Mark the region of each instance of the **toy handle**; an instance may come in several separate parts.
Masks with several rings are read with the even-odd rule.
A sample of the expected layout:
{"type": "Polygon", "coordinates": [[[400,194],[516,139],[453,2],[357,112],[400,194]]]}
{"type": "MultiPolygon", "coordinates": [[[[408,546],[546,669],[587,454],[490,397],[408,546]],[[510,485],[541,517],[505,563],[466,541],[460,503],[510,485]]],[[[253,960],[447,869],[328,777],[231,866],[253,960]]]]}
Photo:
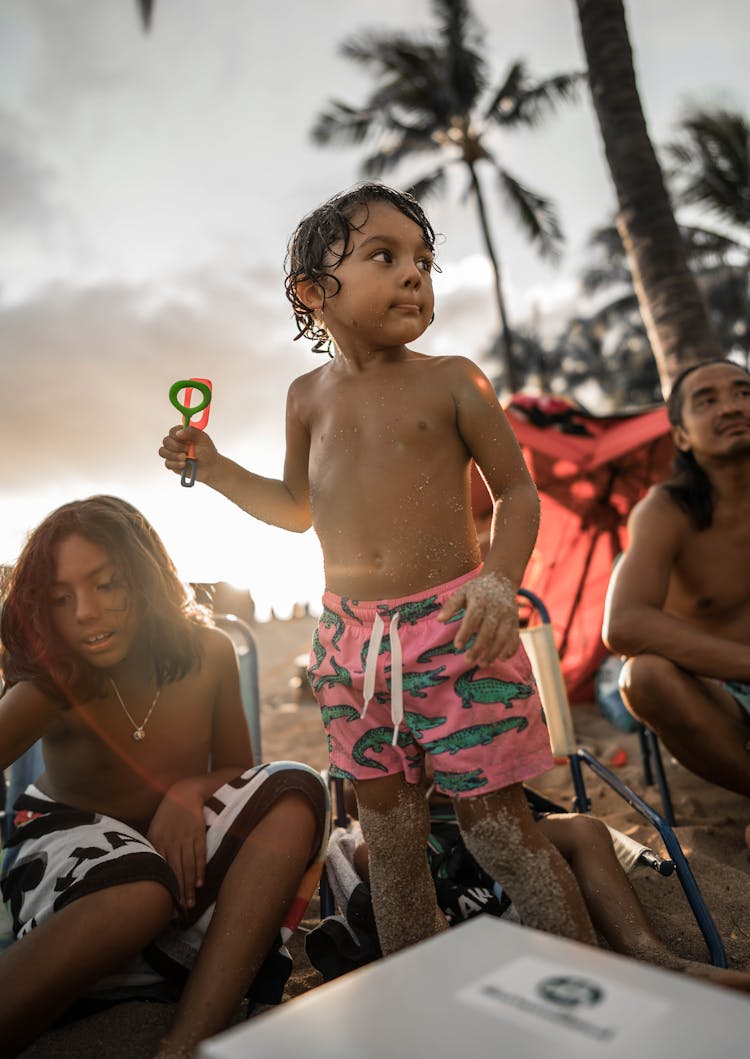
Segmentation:
{"type": "Polygon", "coordinates": [[[197,468],[197,461],[194,457],[190,455],[191,449],[194,454],[194,446],[190,446],[184,467],[180,479],[181,485],[185,487],[191,487],[195,484],[197,468]]]}
{"type": "MultiPolygon", "coordinates": [[[[169,397],[170,401],[183,415],[183,426],[188,427],[193,416],[199,412],[203,413],[197,421],[191,425],[198,429],[204,429],[208,421],[212,396],[212,382],[208,379],[193,378],[189,380],[181,380],[177,382],[170,388],[169,397]],[[190,404],[194,388],[199,391],[202,398],[193,409],[190,404]],[[178,395],[181,390],[185,390],[183,402],[179,400],[178,395]]],[[[195,456],[195,445],[191,442],[188,447],[187,457],[180,479],[182,487],[192,487],[196,481],[197,463],[195,456]]]]}

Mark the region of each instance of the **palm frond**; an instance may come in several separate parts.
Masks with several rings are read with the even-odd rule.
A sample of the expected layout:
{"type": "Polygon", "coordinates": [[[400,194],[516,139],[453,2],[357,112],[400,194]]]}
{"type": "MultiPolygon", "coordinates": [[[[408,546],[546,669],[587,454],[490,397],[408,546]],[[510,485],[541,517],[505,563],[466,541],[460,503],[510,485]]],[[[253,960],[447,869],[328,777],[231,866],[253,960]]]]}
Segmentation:
{"type": "Polygon", "coordinates": [[[318,116],[310,132],[313,142],[322,145],[334,144],[355,145],[362,143],[372,131],[379,119],[379,112],[369,109],[354,108],[343,102],[334,100],[330,102],[329,108],[318,116]]]}
{"type": "Polygon", "coordinates": [[[441,165],[431,173],[427,174],[413,183],[408,189],[411,194],[421,202],[426,200],[431,197],[439,195],[444,192],[447,180],[447,165],[441,165]]]}
{"type": "Polygon", "coordinates": [[[551,201],[526,187],[504,169],[496,166],[499,183],[518,221],[532,243],[535,244],[541,256],[554,260],[559,259],[563,237],[556,211],[551,201]]]}
{"type": "Polygon", "coordinates": [[[140,11],[143,27],[147,32],[151,26],[153,13],[153,9],[155,4],[155,0],[138,0],[138,7],[140,11]]]}
{"type": "Polygon", "coordinates": [[[584,76],[582,72],[561,73],[534,83],[523,69],[516,85],[515,93],[511,95],[496,94],[493,98],[494,105],[487,108],[486,117],[491,118],[499,124],[507,126],[521,124],[533,127],[556,108],[560,102],[568,102],[575,99],[584,76]]]}
{"type": "Polygon", "coordinates": [[[520,93],[524,84],[528,79],[528,73],[525,64],[520,60],[516,60],[509,68],[504,79],[493,94],[484,112],[485,119],[493,117],[498,109],[507,110],[520,93]]]}
{"type": "Polygon", "coordinates": [[[588,294],[594,294],[621,284],[632,284],[632,276],[628,267],[624,264],[617,264],[613,263],[609,265],[594,265],[583,270],[580,277],[582,289],[588,294]]]}
{"type": "Polygon", "coordinates": [[[473,108],[487,85],[487,64],[479,49],[482,43],[480,26],[469,6],[464,0],[432,0],[432,7],[438,26],[438,33],[443,59],[444,75],[451,86],[451,93],[460,112],[466,112],[473,108]]]}
{"type": "Polygon", "coordinates": [[[374,33],[352,37],[343,43],[341,51],[344,56],[354,61],[376,67],[377,87],[367,102],[368,106],[386,105],[397,106],[409,113],[432,115],[435,120],[447,124],[453,116],[470,108],[480,89],[476,87],[467,89],[467,77],[449,69],[455,58],[445,54],[444,49],[434,43],[405,36],[386,36],[374,33]],[[466,103],[467,90],[470,99],[466,103]]]}
{"type": "Polygon", "coordinates": [[[673,185],[674,198],[678,205],[694,205],[718,216],[728,223],[747,227],[750,223],[750,125],[743,114],[722,108],[697,108],[686,112],[679,124],[677,137],[664,148],[667,161],[667,174],[673,185]]]}
{"type": "Polygon", "coordinates": [[[430,136],[430,129],[413,128],[403,129],[400,133],[384,134],[376,150],[363,161],[361,168],[365,175],[378,178],[387,172],[394,170],[403,161],[412,155],[430,153],[441,150],[441,146],[430,136]]]}
{"type": "Polygon", "coordinates": [[[746,268],[750,262],[750,246],[730,236],[703,227],[680,225],[680,231],[686,244],[690,264],[703,271],[722,266],[733,260],[744,263],[746,268]]]}

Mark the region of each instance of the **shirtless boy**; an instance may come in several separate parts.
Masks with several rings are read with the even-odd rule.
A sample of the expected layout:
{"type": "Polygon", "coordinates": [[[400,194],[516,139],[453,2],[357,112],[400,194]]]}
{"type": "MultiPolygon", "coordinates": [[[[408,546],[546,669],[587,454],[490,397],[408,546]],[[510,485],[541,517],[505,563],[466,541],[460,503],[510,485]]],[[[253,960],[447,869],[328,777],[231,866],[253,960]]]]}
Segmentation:
{"type": "Polygon", "coordinates": [[[689,366],[676,379],[667,404],[677,454],[673,478],[653,489],[633,510],[629,524],[630,543],[614,573],[608,593],[603,635],[610,649],[628,657],[620,679],[623,696],[631,712],[650,726],[681,763],[704,779],[750,797],[750,482],[750,374],[729,361],[708,361],[689,366]]]}
{"type": "Polygon", "coordinates": [[[525,924],[594,943],[594,933],[575,880],[562,857],[534,824],[520,782],[551,767],[550,751],[528,661],[518,642],[516,592],[536,536],[539,499],[490,382],[470,360],[455,356],[426,356],[410,348],[432,321],[434,232],[416,200],[384,186],[370,183],[335,197],[302,220],[290,243],[286,287],[300,333],[335,347],[331,360],[292,382],[288,395],[283,479],[261,478],[222,456],[205,433],[174,426],[159,451],[169,469],[181,473],[189,441],[194,441],[199,479],[263,521],[300,533],[313,525],[323,549],[326,589],[309,671],[328,735],[332,772],[354,781],[371,859],[373,900],[382,950],[388,954],[443,928],[425,855],[429,821],[421,768],[425,753],[433,757],[437,788],[456,798],[458,818],[468,847],[493,878],[502,878],[525,924]],[[470,475],[472,457],[482,471],[495,501],[494,535],[482,567],[471,510],[470,475]]]}

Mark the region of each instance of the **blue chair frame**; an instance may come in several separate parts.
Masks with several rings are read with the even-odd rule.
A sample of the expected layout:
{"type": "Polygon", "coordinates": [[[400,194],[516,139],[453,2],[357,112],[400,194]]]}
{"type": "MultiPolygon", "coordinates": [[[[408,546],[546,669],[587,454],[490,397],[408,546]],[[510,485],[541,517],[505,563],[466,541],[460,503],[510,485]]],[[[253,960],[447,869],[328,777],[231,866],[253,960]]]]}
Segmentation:
{"type": "MultiPolygon", "coordinates": [[[[727,961],[723,943],[684,853],[673,829],[673,813],[671,822],[655,810],[608,768],[586,749],[572,744],[561,751],[568,759],[575,796],[573,805],[576,811],[584,813],[589,811],[591,802],[587,795],[582,768],[583,763],[652,825],[658,833],[671,859],[661,862],[660,873],[667,874],[676,873],[709,952],[712,964],[717,967],[727,968],[727,961]]],[[[518,595],[527,601],[536,613],[541,624],[551,626],[550,616],[543,601],[531,591],[521,588],[518,595]]],[[[548,697],[541,700],[549,721],[552,711],[565,712],[567,722],[573,730],[566,693],[563,701],[550,702],[548,697]]],[[[658,746],[654,733],[649,733],[654,741],[648,749],[653,753],[654,745],[658,756],[658,746]]],[[[669,792],[665,785],[661,793],[663,799],[665,790],[669,800],[669,792]]],[[[542,681],[536,680],[542,697],[542,681]]]]}
{"type": "Polygon", "coordinates": [[[251,734],[255,763],[262,763],[261,715],[261,707],[259,685],[259,670],[257,644],[250,626],[243,620],[232,614],[213,614],[214,623],[229,634],[233,641],[237,652],[240,672],[240,685],[244,708],[251,734]]]}

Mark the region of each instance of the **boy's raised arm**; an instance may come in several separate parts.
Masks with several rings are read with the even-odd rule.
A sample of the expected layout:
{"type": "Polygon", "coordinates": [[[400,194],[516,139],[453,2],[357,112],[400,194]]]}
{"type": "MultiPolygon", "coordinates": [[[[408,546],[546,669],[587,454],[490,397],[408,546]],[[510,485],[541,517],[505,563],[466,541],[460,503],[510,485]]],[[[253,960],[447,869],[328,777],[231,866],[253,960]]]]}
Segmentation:
{"type": "Polygon", "coordinates": [[[255,474],[219,453],[210,437],[203,431],[188,427],[174,426],[163,440],[159,453],[168,469],[180,474],[184,467],[189,443],[193,442],[197,464],[197,479],[223,495],[254,517],[269,524],[295,532],[303,532],[311,526],[308,474],[309,433],[299,416],[292,386],[287,400],[286,433],[287,446],[283,479],[274,479],[255,474]]]}

